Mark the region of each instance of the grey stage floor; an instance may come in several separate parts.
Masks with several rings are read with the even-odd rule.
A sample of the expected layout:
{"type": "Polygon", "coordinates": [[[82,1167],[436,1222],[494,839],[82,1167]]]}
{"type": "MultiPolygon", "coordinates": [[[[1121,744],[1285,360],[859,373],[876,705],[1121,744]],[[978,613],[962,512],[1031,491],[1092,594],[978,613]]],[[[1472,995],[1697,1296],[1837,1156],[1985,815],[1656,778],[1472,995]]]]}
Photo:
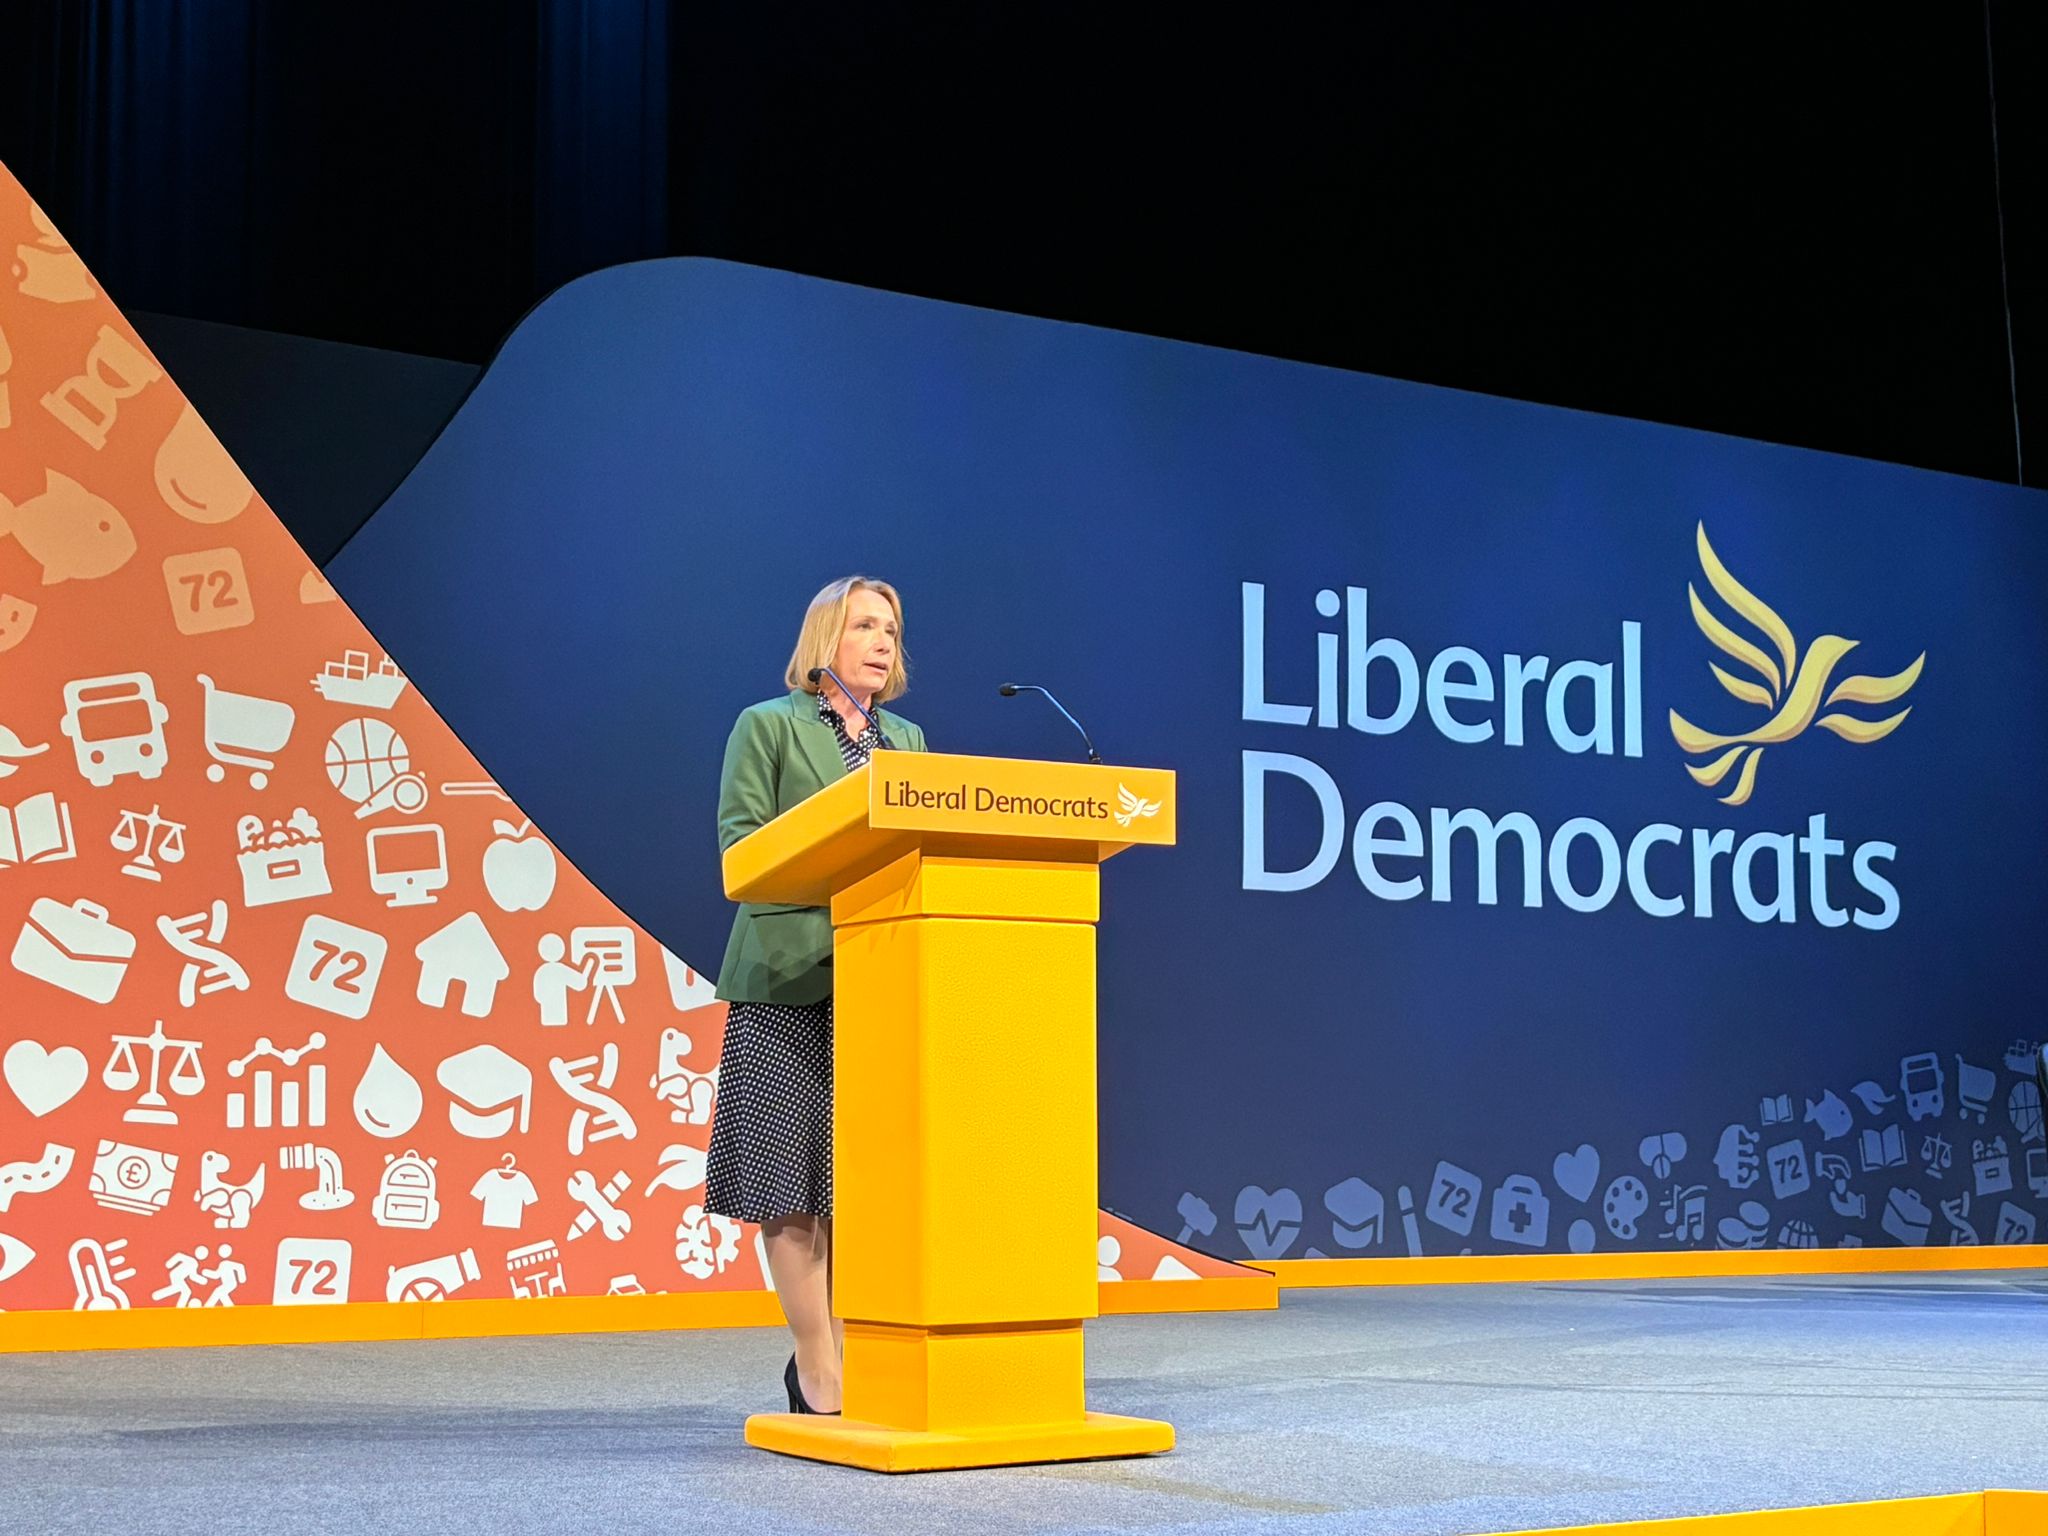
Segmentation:
{"type": "Polygon", "coordinates": [[[739,1439],[743,1414],[775,1405],[785,1347],[772,1331],[0,1357],[0,1526],[24,1532],[489,1532],[773,1532],[1051,1532],[1468,1533],[2007,1486],[2048,1488],[2048,1280],[2025,1275],[1288,1292],[1279,1313],[1109,1319],[1092,1326],[1090,1405],[1174,1421],[1180,1449],[1156,1459],[888,1478],[752,1452],[739,1439]]]}

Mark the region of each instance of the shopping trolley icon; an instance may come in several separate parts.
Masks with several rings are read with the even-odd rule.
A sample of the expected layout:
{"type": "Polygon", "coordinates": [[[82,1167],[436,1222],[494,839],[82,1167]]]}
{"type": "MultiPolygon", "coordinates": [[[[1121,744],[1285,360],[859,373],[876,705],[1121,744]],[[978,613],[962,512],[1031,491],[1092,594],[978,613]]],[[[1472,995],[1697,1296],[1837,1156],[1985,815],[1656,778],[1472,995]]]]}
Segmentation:
{"type": "Polygon", "coordinates": [[[1957,1055],[1957,1086],[1960,1118],[1966,1121],[1973,1120],[1980,1125],[1986,1123],[1988,1109],[1997,1087],[1996,1074],[1990,1069],[1975,1066],[1957,1055]]]}
{"type": "Polygon", "coordinates": [[[222,689],[206,674],[197,675],[204,694],[204,736],[206,748],[214,760],[207,768],[208,781],[222,783],[228,766],[247,768],[250,788],[262,790],[276,759],[256,754],[280,752],[289,739],[295,720],[295,710],[283,702],[222,689]]]}

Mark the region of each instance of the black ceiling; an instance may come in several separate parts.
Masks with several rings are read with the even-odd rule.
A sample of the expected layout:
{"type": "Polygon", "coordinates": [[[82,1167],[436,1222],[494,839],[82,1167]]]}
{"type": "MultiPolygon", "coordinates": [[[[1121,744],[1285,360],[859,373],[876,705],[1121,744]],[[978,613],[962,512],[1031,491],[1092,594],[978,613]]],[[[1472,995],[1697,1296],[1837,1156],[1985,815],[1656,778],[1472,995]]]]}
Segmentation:
{"type": "Polygon", "coordinates": [[[482,360],[530,303],[580,270],[645,255],[707,253],[923,294],[2004,479],[2016,478],[2014,373],[2030,483],[2048,472],[2048,134],[2042,126],[2048,7],[2009,0],[1936,4],[1460,4],[1215,10],[1059,5],[691,5],[653,0],[544,0],[516,7],[21,0],[0,21],[0,151],[126,306],[464,359],[482,360]],[[2006,278],[2003,283],[1986,29],[1996,73],[2006,278]]]}

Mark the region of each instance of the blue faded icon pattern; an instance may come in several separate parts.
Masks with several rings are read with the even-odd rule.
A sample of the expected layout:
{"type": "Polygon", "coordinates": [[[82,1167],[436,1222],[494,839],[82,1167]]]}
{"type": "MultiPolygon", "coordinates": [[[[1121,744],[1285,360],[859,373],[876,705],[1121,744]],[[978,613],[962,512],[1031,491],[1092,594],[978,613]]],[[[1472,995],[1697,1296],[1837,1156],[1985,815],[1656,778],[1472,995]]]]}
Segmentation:
{"type": "Polygon", "coordinates": [[[2021,1039],[1994,1061],[1932,1052],[1906,1054],[1889,1070],[1839,1089],[1825,1084],[1800,1093],[1768,1087],[1740,1119],[1716,1126],[1646,1132],[1615,1156],[1590,1141],[1501,1170],[1468,1166],[1454,1155],[1347,1178],[1314,1197],[1284,1183],[1244,1185],[1228,1202],[1227,1224],[1202,1192],[1182,1192],[1180,1240],[1222,1255],[1260,1259],[1640,1250],[2009,1245],[2035,1242],[2048,1201],[2048,1150],[2033,1042],[2021,1039]]]}

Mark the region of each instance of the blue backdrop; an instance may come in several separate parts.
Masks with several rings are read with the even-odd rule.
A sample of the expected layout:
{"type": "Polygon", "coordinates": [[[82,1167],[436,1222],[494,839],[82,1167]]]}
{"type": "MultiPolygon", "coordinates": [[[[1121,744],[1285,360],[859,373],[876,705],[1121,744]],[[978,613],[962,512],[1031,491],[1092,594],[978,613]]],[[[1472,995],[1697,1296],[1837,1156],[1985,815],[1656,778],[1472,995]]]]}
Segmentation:
{"type": "Polygon", "coordinates": [[[1108,865],[1101,947],[1102,1201],[1140,1222],[1232,1256],[2029,1239],[2048,1199],[2040,1110],[2014,1042],[2038,1036],[2047,531],[2040,495],[1936,474],[876,292],[714,261],[671,260],[614,268],[566,286],[524,320],[424,461],[328,569],[337,586],[523,809],[621,906],[694,964],[715,965],[727,928],[712,827],[718,762],[733,714],[775,692],[805,600],[830,577],[861,570],[903,589],[914,686],[899,704],[943,751],[1078,754],[1080,742],[1040,700],[996,696],[1003,680],[1048,683],[1090,727],[1106,758],[1179,770],[1181,846],[1108,865]],[[1745,804],[1693,781],[1671,711],[1709,734],[1766,734],[1745,804]],[[1437,824],[1470,808],[1503,827],[1496,902],[1484,902],[1476,835],[1437,824]],[[1807,658],[1819,714],[1901,724],[1860,745],[1809,719],[1792,676],[1807,658]],[[1700,528],[1740,589],[1716,588],[1703,568],[1700,528]],[[1745,589],[1789,626],[1788,658],[1745,589]],[[1413,717],[1400,719],[1404,651],[1413,657],[1413,717]],[[1828,634],[1860,642],[1834,666],[1828,634]]]}

